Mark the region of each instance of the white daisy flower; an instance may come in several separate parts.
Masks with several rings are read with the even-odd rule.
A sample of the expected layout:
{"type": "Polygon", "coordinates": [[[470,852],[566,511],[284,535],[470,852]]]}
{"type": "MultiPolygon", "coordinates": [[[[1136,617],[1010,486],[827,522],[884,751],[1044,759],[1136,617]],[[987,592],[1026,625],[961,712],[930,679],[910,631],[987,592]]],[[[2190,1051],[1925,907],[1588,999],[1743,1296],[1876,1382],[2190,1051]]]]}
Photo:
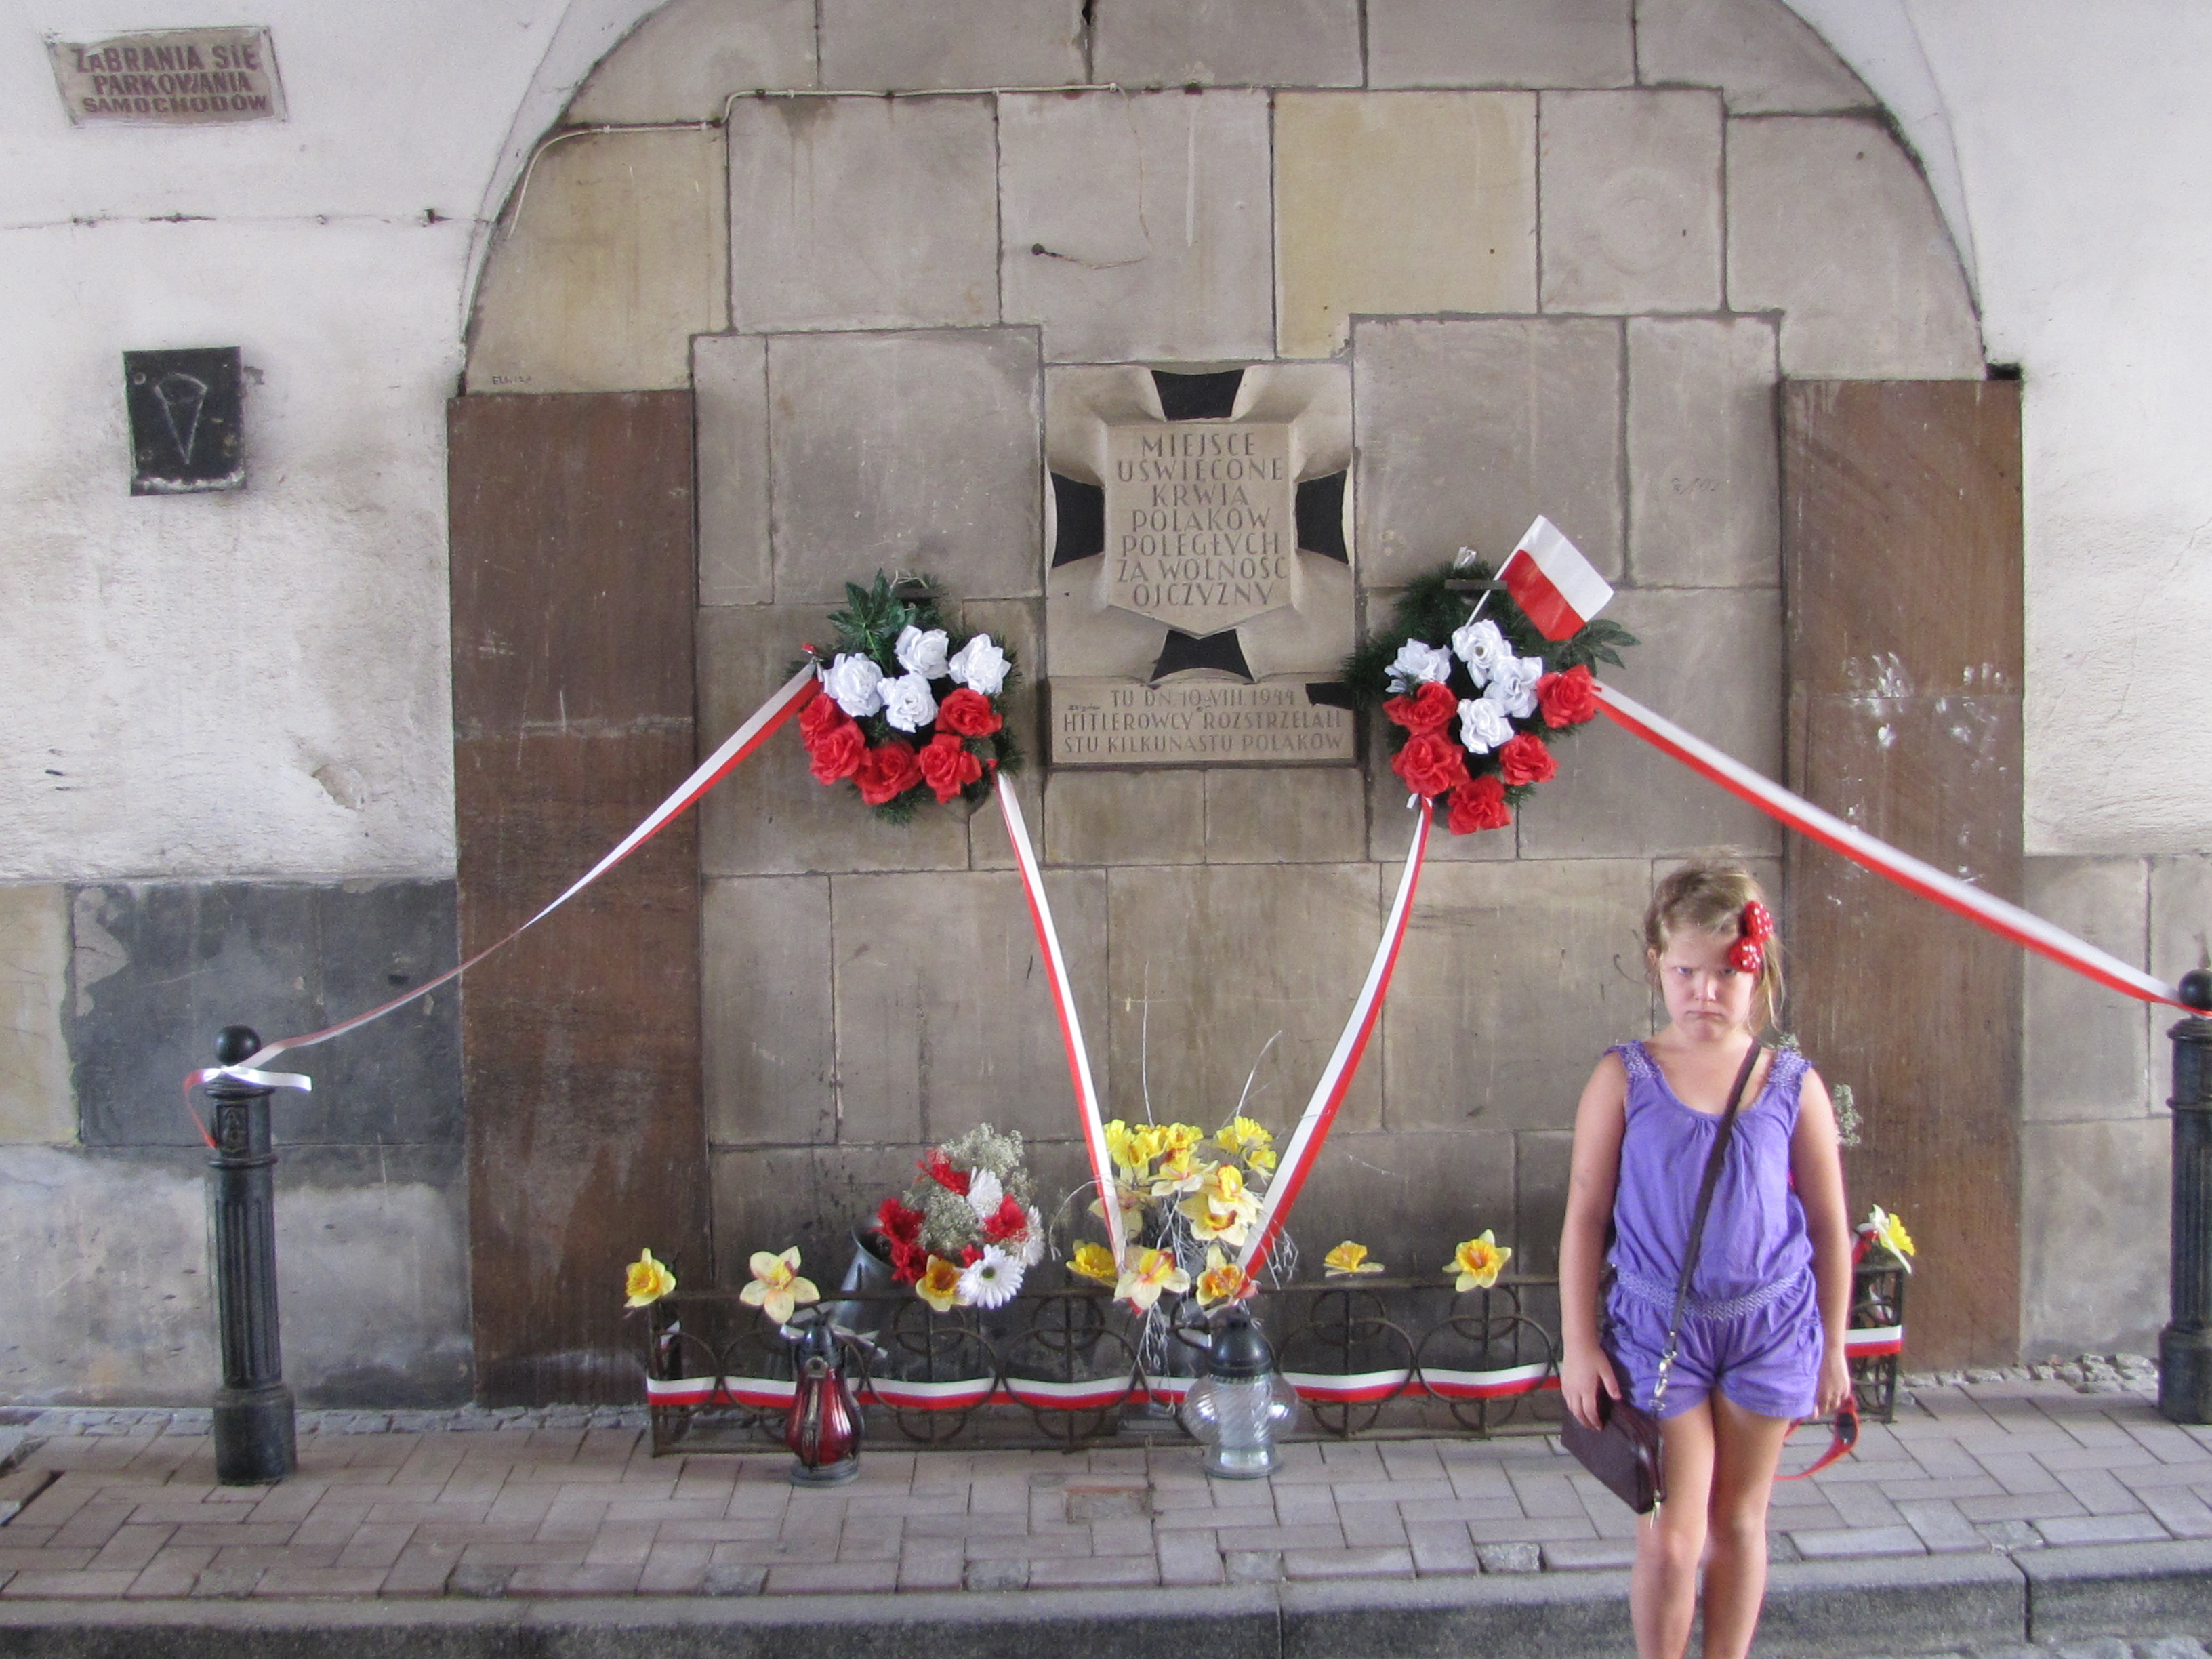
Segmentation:
{"type": "Polygon", "coordinates": [[[1020,1261],[996,1245],[986,1246],[980,1259],[964,1269],[960,1276],[958,1297],[963,1304],[991,1309],[1000,1307],[1012,1298],[1019,1291],[1026,1270],[1020,1261]]]}

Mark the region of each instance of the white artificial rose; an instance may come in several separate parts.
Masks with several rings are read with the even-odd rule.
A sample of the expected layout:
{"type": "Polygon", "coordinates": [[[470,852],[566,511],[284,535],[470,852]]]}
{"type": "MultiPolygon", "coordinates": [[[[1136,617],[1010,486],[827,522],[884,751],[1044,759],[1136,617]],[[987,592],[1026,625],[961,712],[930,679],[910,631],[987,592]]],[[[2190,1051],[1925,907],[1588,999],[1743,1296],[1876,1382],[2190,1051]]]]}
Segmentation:
{"type": "Polygon", "coordinates": [[[1003,686],[1009,667],[1005,652],[986,634],[978,633],[951,658],[947,665],[951,678],[987,697],[997,696],[1003,686]]]}
{"type": "Polygon", "coordinates": [[[1539,706],[1534,688],[1545,672],[1540,657],[1514,658],[1508,656],[1498,665],[1486,690],[1486,698],[1496,702],[1509,715],[1527,720],[1537,714],[1539,706]]]}
{"type": "Polygon", "coordinates": [[[1024,1269],[1036,1266],[1042,1258],[1045,1249],[1044,1226],[1039,1210],[1032,1205],[1027,1211],[1027,1228],[1022,1240],[1020,1260],[1024,1269]]]}
{"type": "Polygon", "coordinates": [[[884,678],[881,669],[872,659],[860,654],[839,654],[822,678],[825,689],[848,715],[857,719],[875,714],[884,707],[880,688],[884,678]]]}
{"type": "Polygon", "coordinates": [[[947,632],[940,628],[925,631],[911,624],[903,629],[895,645],[895,654],[902,667],[930,679],[945,678],[948,672],[947,651],[949,641],[947,632]]]}
{"type": "Polygon", "coordinates": [[[988,1219],[998,1211],[1004,1195],[1002,1183],[996,1175],[987,1170],[977,1170],[971,1175],[967,1198],[970,1208],[979,1220],[988,1219]]]}
{"type": "Polygon", "coordinates": [[[1452,648],[1467,665],[1476,686],[1486,686],[1498,663],[1511,657],[1510,648],[1497,623],[1486,619],[1468,623],[1452,635],[1452,648]]]}
{"type": "Polygon", "coordinates": [[[927,678],[920,673],[911,673],[883,681],[880,690],[886,721],[902,732],[915,732],[934,720],[938,707],[927,678]]]}
{"type": "Polygon", "coordinates": [[[1401,696],[1413,686],[1425,682],[1444,682],[1449,675],[1452,658],[1449,651],[1416,641],[1407,641],[1389,665],[1390,690],[1401,696]]]}
{"type": "Polygon", "coordinates": [[[1459,703],[1462,743],[1471,753],[1485,754],[1498,747],[1514,736],[1514,728],[1504,708],[1486,696],[1481,699],[1463,700],[1459,703]]]}

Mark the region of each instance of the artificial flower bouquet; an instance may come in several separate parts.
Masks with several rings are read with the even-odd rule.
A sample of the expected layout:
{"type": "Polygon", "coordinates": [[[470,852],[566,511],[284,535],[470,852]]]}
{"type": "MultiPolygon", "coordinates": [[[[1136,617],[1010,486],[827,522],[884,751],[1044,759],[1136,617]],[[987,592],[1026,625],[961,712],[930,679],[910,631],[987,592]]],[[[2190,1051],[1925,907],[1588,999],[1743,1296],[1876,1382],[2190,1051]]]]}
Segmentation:
{"type": "Polygon", "coordinates": [[[941,805],[960,797],[973,805],[988,793],[993,769],[1015,770],[1021,758],[1004,720],[1003,695],[1015,671],[1010,653],[988,634],[954,629],[939,615],[937,599],[927,578],[893,584],[880,570],[870,587],[847,583],[848,607],[829,618],[836,634],[836,652],[821,672],[822,690],[799,715],[813,779],[828,787],[850,780],[865,802],[893,821],[904,822],[930,797],[941,805]]]}
{"type": "Polygon", "coordinates": [[[1093,1202],[1091,1212],[1103,1216],[1107,1201],[1119,1205],[1133,1240],[1121,1262],[1101,1243],[1082,1243],[1066,1265],[1073,1274],[1114,1287],[1115,1296],[1148,1313],[1163,1294],[1191,1295],[1206,1310],[1249,1297],[1255,1285],[1231,1254],[1243,1247],[1258,1219],[1261,1192],[1277,1166],[1272,1131],[1240,1113],[1212,1133],[1190,1123],[1131,1125],[1117,1118],[1103,1127],[1114,1170],[1111,1193],[1093,1202]],[[1204,1266],[1195,1275],[1188,1268],[1202,1260],[1204,1266]]]}
{"type": "Polygon", "coordinates": [[[1412,791],[1428,799],[1448,797],[1447,826],[1455,836],[1508,827],[1530,789],[1556,775],[1550,744],[1595,716],[1598,704],[1591,670],[1596,662],[1621,663],[1616,647],[1637,643],[1619,624],[1596,618],[1562,641],[1547,641],[1503,586],[1485,586],[1472,603],[1457,587],[1492,583],[1491,567],[1474,560],[1417,578],[1401,599],[1390,627],[1349,658],[1344,672],[1357,699],[1380,705],[1394,734],[1391,769],[1412,791]]]}
{"type": "Polygon", "coordinates": [[[1018,1293],[1027,1270],[1042,1259],[1046,1243],[1042,1218],[1034,1203],[1032,1182],[1024,1164],[1022,1136],[983,1124],[933,1150],[919,1164],[920,1177],[901,1195],[884,1200],[874,1219],[896,1283],[912,1285],[920,1297],[939,1313],[957,1306],[998,1308],[1018,1293]]]}

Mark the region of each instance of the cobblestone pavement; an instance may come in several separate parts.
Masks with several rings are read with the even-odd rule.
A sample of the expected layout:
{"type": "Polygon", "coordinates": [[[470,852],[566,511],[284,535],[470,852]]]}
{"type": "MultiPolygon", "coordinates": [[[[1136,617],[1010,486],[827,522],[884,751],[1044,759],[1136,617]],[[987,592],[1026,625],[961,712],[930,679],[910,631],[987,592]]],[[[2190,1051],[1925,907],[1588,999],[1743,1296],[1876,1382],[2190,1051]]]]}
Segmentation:
{"type": "MultiPolygon", "coordinates": [[[[876,1445],[851,1486],[795,1491],[781,1455],[652,1456],[641,1413],[303,1413],[300,1473],[273,1488],[216,1486],[204,1413],[14,1412],[0,1433],[0,1598],[116,1598],[865,1593],[1569,1571],[1625,1565],[1632,1555],[1633,1518],[1544,1437],[1293,1444],[1269,1481],[1207,1481],[1194,1447],[919,1453],[876,1445]]],[[[1776,1559],[1817,1560],[2212,1537],[2212,1430],[2166,1424],[2136,1381],[2041,1379],[1991,1375],[1990,1382],[1925,1382],[1901,1403],[1895,1425],[1867,1425],[1856,1455],[1810,1480],[1778,1485],[1771,1518],[1776,1559]]],[[[2130,1659],[2123,1647],[2054,1649],[2069,1659],[2130,1659]]],[[[2152,1644],[2131,1659],[2197,1659],[2202,1650],[2152,1644]]]]}
{"type": "MultiPolygon", "coordinates": [[[[2203,1642],[2194,1637],[2162,1636],[2130,1640],[2115,1637],[2100,1637],[2046,1644],[2015,1644],[1966,1649],[1917,1656],[1917,1659],[2212,1659],[2203,1642]]],[[[1888,1655],[1868,1655],[1864,1659],[1890,1659],[1888,1655]]]]}

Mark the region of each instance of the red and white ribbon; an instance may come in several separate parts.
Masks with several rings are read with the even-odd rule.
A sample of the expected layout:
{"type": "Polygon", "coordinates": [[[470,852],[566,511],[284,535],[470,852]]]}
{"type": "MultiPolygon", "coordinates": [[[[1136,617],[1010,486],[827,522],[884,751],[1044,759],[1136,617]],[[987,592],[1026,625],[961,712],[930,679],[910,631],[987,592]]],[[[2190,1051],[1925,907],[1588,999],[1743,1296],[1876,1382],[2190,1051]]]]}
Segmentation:
{"type": "Polygon", "coordinates": [[[303,1075],[255,1071],[258,1063],[288,1051],[318,1045],[360,1028],[420,999],[459,976],[509,944],[583,891],[710,791],[720,780],[753,753],[817,693],[817,669],[810,660],[721,744],[664,801],[582,878],[520,926],[450,970],[390,1001],[320,1030],[266,1042],[240,1065],[196,1070],[184,1080],[187,1103],[193,1090],[218,1079],[307,1091],[313,1082],[303,1075]]]}
{"type": "Polygon", "coordinates": [[[1312,1169],[1353,1078],[1381,1011],[1407,928],[1433,819],[1433,804],[1424,798],[1394,902],[1381,940],[1352,1012],[1287,1146],[1261,1204],[1252,1231],[1238,1258],[1238,1265],[1255,1278],[1312,1169]]]}
{"type": "Polygon", "coordinates": [[[1126,1244],[1126,1224],[1118,1200],[1101,1108],[1063,955],[1033,847],[1012,782],[1002,770],[995,774],[994,787],[1042,956],[1073,1085],[1084,1136],[1115,1261],[1121,1261],[1126,1244]]]}
{"type": "Polygon", "coordinates": [[[2049,922],[1883,842],[1771,781],[1607,685],[1596,686],[1600,707],[1616,723],[1749,804],[1835,853],[1965,918],[2099,983],[2147,1002],[2169,1004],[2196,1014],[2175,988],[2069,934],[2049,922]]]}

